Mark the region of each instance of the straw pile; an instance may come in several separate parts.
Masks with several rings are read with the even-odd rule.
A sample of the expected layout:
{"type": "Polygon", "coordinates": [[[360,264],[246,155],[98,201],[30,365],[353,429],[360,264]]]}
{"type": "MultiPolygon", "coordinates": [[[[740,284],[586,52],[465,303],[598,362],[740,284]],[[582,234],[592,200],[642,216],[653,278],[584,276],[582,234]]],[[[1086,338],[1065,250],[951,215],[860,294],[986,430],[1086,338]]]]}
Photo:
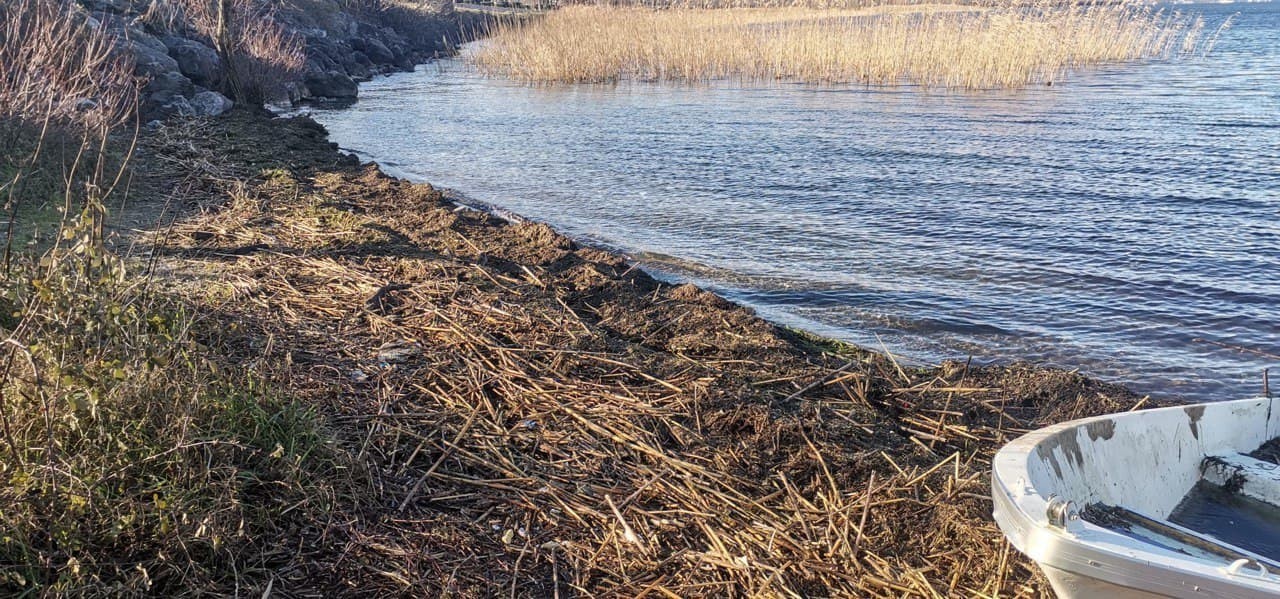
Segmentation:
{"type": "Polygon", "coordinates": [[[279,541],[279,552],[264,565],[275,591],[478,596],[1049,596],[1048,587],[1026,561],[1010,550],[989,518],[988,463],[998,445],[1050,420],[1133,407],[1137,397],[1072,373],[1019,366],[986,369],[954,362],[927,369],[905,368],[891,358],[779,329],[697,287],[660,284],[613,255],[577,245],[541,224],[508,224],[485,214],[457,209],[429,186],[409,184],[340,160],[308,123],[241,118],[210,124],[208,134],[173,128],[151,140],[143,157],[160,173],[187,163],[232,163],[189,189],[222,197],[222,205],[182,219],[146,238],[164,282],[202,310],[204,342],[227,354],[227,362],[265,373],[280,388],[319,407],[346,461],[346,492],[313,500],[332,516],[279,541]],[[225,155],[232,138],[242,151],[225,155]]]}

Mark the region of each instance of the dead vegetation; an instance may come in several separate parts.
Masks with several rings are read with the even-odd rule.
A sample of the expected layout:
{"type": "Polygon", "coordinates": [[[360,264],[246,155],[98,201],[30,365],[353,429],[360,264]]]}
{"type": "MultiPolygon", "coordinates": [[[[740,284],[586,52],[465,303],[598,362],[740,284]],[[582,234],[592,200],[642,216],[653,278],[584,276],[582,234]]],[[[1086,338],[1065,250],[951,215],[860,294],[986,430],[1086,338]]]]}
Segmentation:
{"type": "Polygon", "coordinates": [[[476,52],[472,60],[484,72],[530,82],[598,83],[625,80],[701,82],[710,80],[791,81],[819,84],[917,85],[927,87],[973,89],[1021,87],[1032,83],[1053,84],[1073,70],[1106,63],[1173,57],[1208,50],[1200,40],[1203,21],[1136,2],[1070,4],[1040,2],[981,7],[969,5],[896,5],[816,8],[803,4],[765,8],[656,8],[628,6],[568,6],[534,19],[523,18],[497,24],[490,30],[491,39],[476,52]]]}
{"type": "MultiPolygon", "coordinates": [[[[176,122],[144,135],[131,178],[111,160],[112,118],[66,117],[50,102],[42,111],[9,113],[0,134],[43,122],[71,141],[52,164],[18,156],[5,173],[8,198],[29,199],[33,177],[52,177],[60,210],[46,243],[16,248],[6,261],[0,298],[0,594],[47,596],[398,596],[1047,596],[1049,590],[1027,562],[1008,550],[989,518],[987,464],[999,444],[1024,430],[1063,418],[1128,408],[1137,398],[1076,374],[1025,367],[908,369],[885,357],[775,328],[746,310],[693,287],[661,285],[616,256],[576,245],[542,224],[513,225],[450,205],[432,188],[394,180],[339,155],[316,124],[243,112],[214,122],[176,122]],[[110,245],[103,215],[108,204],[126,209],[114,222],[131,235],[110,245]]],[[[128,98],[133,79],[91,78],[111,58],[68,44],[43,47],[54,59],[6,65],[18,90],[40,78],[22,68],[65,67],[69,87],[97,101],[67,115],[115,114],[102,98],[128,98]]],[[[5,32],[30,15],[0,10],[5,32]]],[[[44,148],[51,128],[35,127],[35,149],[44,148]]],[[[0,53],[26,51],[0,39],[0,53]]]]}
{"type": "MultiPolygon", "coordinates": [[[[265,579],[244,582],[295,593],[340,589],[346,594],[446,593],[472,596],[1049,596],[1049,589],[1025,561],[1005,545],[990,518],[988,463],[997,446],[1021,432],[1063,418],[1131,408],[1137,397],[1078,375],[1026,366],[980,368],[952,363],[930,369],[903,368],[891,358],[803,337],[762,322],[748,311],[693,287],[661,285],[615,256],[576,245],[542,225],[515,225],[453,207],[429,187],[391,180],[372,167],[357,167],[328,155],[324,161],[290,165],[240,164],[196,189],[213,190],[224,204],[150,237],[161,281],[199,313],[204,344],[224,363],[251,366],[281,392],[323,413],[336,450],[352,468],[346,500],[301,499],[298,509],[315,510],[323,502],[330,516],[279,540],[265,579]]],[[[236,139],[287,159],[293,150],[272,142],[313,124],[244,118],[214,123],[206,136],[175,130],[147,149],[148,161],[181,153],[186,161],[232,156],[219,140],[236,139]]],[[[329,152],[321,136],[309,136],[317,158],[329,152]]]]}

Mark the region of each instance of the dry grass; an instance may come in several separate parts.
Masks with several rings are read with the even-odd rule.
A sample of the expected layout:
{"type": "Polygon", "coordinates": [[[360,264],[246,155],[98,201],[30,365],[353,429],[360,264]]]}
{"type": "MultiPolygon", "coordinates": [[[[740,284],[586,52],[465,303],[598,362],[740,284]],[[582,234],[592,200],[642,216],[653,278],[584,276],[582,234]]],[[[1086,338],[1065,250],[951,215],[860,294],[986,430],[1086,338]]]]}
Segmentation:
{"type": "MultiPolygon", "coordinates": [[[[390,180],[373,169],[331,164],[311,171],[269,170],[225,187],[226,204],[153,236],[167,281],[218,328],[243,332],[239,342],[216,344],[230,359],[273,369],[277,385],[326,414],[341,451],[366,481],[361,495],[334,505],[322,528],[280,544],[307,548],[285,559],[275,588],[301,593],[313,584],[342,595],[561,596],[1048,596],[1049,590],[1026,561],[1006,547],[990,518],[988,462],[999,444],[1040,423],[1078,414],[1129,408],[1137,398],[1075,374],[1029,369],[901,368],[891,358],[795,337],[706,292],[659,284],[610,254],[576,246],[540,224],[507,225],[484,214],[457,210],[430,187],[390,180]]],[[[283,138],[299,124],[218,125],[205,139],[179,133],[157,155],[174,152],[213,163],[243,126],[258,129],[260,152],[324,143],[283,138]]]]}
{"type": "Polygon", "coordinates": [[[155,292],[149,279],[134,272],[104,245],[105,205],[125,188],[138,86],[130,58],[117,52],[104,27],[95,27],[70,1],[17,0],[0,5],[0,193],[6,199],[5,255],[0,280],[0,594],[7,596],[120,596],[192,594],[261,579],[260,567],[280,548],[272,543],[282,526],[300,527],[321,517],[310,509],[342,485],[326,450],[327,438],[313,412],[270,391],[259,378],[219,364],[187,307],[155,292]],[[29,243],[15,243],[19,218],[32,229],[29,243]]]}
{"type": "Polygon", "coordinates": [[[989,8],[929,6],[818,10],[809,8],[717,9],[653,9],[572,5],[536,19],[495,25],[491,39],[474,54],[473,61],[485,72],[534,82],[606,82],[627,79],[689,81],[725,79],[798,81],[812,83],[916,84],[933,87],[972,88],[1016,87],[1033,83],[1054,83],[1072,69],[1103,63],[1166,57],[1196,49],[1203,23],[1197,19],[1126,4],[1085,6],[1048,5],[989,8]]]}

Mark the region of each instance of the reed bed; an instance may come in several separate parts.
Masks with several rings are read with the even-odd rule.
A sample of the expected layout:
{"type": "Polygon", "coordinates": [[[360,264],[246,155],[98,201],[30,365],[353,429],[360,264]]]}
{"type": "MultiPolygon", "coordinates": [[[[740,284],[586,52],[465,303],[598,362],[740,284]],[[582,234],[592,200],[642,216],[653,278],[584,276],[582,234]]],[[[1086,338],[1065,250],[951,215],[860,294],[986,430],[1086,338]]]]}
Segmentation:
{"type": "Polygon", "coordinates": [[[501,22],[493,27],[490,40],[472,55],[472,61],[485,73],[534,82],[612,82],[626,79],[694,82],[725,79],[761,81],[779,80],[812,83],[912,84],[944,88],[1012,88],[1036,83],[1053,84],[1071,70],[1103,63],[1161,58],[1194,52],[1201,44],[1202,19],[1129,4],[1087,5],[1042,5],[995,8],[944,6],[887,6],[863,9],[762,8],[736,9],[651,9],[631,7],[570,6],[531,20],[501,22]]]}

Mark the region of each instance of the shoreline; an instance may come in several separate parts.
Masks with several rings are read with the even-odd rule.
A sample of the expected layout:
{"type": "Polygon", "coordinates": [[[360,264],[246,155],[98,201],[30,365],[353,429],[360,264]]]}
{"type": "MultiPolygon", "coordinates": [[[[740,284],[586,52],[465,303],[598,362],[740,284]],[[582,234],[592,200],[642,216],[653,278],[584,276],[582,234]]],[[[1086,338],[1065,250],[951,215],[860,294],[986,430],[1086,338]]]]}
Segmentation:
{"type": "Polygon", "coordinates": [[[1008,551],[990,519],[987,472],[993,451],[1023,430],[1073,417],[1151,405],[1124,389],[1072,373],[1018,364],[991,368],[951,362],[922,368],[902,366],[893,357],[778,327],[746,309],[692,285],[665,285],[611,253],[583,246],[538,223],[512,223],[462,208],[428,185],[405,182],[339,153],[315,121],[238,112],[197,127],[174,124],[143,144],[141,168],[163,183],[192,156],[218,163],[223,177],[203,182],[184,204],[197,207],[166,228],[143,236],[162,285],[219,333],[220,361],[255,364],[281,392],[322,414],[341,454],[379,482],[372,496],[339,509],[362,523],[361,542],[329,524],[321,536],[346,540],[309,558],[315,564],[286,588],[368,588],[392,595],[410,588],[375,574],[391,567],[405,580],[441,591],[404,555],[440,555],[457,564],[453,581],[465,597],[507,587],[526,597],[578,590],[632,595],[654,585],[681,596],[788,592],[890,596],[941,588],[949,595],[1001,592],[1051,593],[1028,561],[1008,551]],[[850,515],[874,506],[864,528],[850,515]],[[401,543],[395,554],[374,558],[386,543],[401,543]],[[472,399],[456,402],[439,393],[447,388],[472,399]],[[366,555],[353,570],[344,554],[366,555]],[[844,522],[822,534],[819,522],[844,522]]]}
{"type": "MultiPolygon", "coordinates": [[[[56,233],[6,254],[0,323],[7,354],[0,405],[0,594],[54,596],[175,596],[202,595],[533,597],[991,596],[1052,597],[1052,588],[1031,561],[1012,549],[992,520],[990,463],[997,449],[1020,434],[1063,420],[1161,405],[1128,389],[1073,372],[1029,365],[903,364],[895,357],[782,326],[697,285],[662,282],[621,255],[565,237],[546,224],[467,209],[431,185],[400,179],[341,151],[314,119],[272,117],[250,93],[239,108],[220,101],[203,113],[190,106],[218,69],[178,64],[173,54],[210,52],[189,38],[153,36],[174,25],[128,21],[139,53],[117,69],[151,67],[179,90],[130,89],[133,105],[210,118],[160,118],[130,132],[122,120],[91,135],[83,120],[63,131],[85,133],[73,158],[49,158],[68,174],[56,233]]],[[[353,97],[364,74],[415,61],[438,28],[463,17],[387,23],[382,9],[365,21],[346,3],[320,0],[269,28],[283,57],[305,66],[298,95],[353,97]],[[327,18],[301,48],[284,37],[307,28],[309,11],[327,18]]],[[[72,49],[52,59],[94,73],[93,54],[72,49]]],[[[85,7],[126,20],[137,7],[126,0],[85,7]]],[[[8,192],[52,173],[21,163],[8,192]]],[[[56,17],[35,26],[57,34],[56,17]]],[[[10,13],[10,23],[31,23],[24,13],[10,13]]]]}
{"type": "MultiPolygon", "coordinates": [[[[1119,292],[1093,290],[1072,286],[1070,278],[1108,277],[1105,288],[1127,290],[1147,283],[1145,279],[1126,270],[1070,262],[1071,256],[1055,255],[1054,260],[1064,260],[1051,269],[1043,268],[1021,280],[1018,271],[994,272],[1004,266],[999,259],[974,260],[963,265],[977,272],[982,289],[967,297],[964,289],[941,287],[952,282],[947,276],[919,279],[914,294],[883,300],[863,295],[862,278],[841,278],[832,283],[825,275],[780,278],[790,292],[792,283],[801,291],[778,300],[774,280],[755,286],[721,273],[757,275],[764,269],[727,269],[705,276],[695,270],[674,270],[677,276],[705,286],[756,307],[774,321],[801,328],[806,327],[777,316],[793,309],[836,323],[851,335],[840,337],[875,351],[903,352],[922,364],[945,359],[964,359],[969,352],[982,356],[985,349],[996,348],[982,363],[1008,363],[1025,359],[1050,367],[1072,369],[1170,401],[1211,401],[1216,398],[1251,395],[1259,387],[1261,370],[1267,365],[1238,360],[1228,351],[1215,353],[1208,343],[1183,334],[1187,330],[1204,332],[1206,310],[1196,305],[1196,319],[1177,326],[1160,326],[1161,320],[1178,311],[1171,298],[1198,290],[1180,270],[1149,292],[1154,306],[1148,311],[1135,311],[1130,322],[1120,319],[1113,307],[1119,292]],[[860,310],[824,309],[808,302],[858,301],[867,300],[860,310]],[[1036,303],[1020,299],[1045,296],[1055,303],[1037,308],[1050,323],[1038,328],[1036,303]],[[809,294],[815,281],[823,282],[822,292],[833,286],[840,293],[835,299],[809,294]],[[880,323],[861,321],[867,311],[892,315],[880,323]],[[975,301],[975,297],[1000,298],[1011,316],[993,311],[997,300],[975,301]],[[866,331],[876,331],[890,343],[885,349],[866,331]],[[993,281],[1003,282],[1007,278],[1017,282],[1003,284],[992,294],[993,281]],[[891,339],[895,333],[906,331],[901,339],[891,339]],[[1096,322],[1121,323],[1104,327],[1096,322]],[[930,342],[948,338],[954,343],[930,342]],[[733,292],[746,289],[746,293],[734,296],[733,292]],[[970,307],[981,313],[964,313],[970,307]]],[[[520,181],[516,168],[530,168],[530,161],[514,162],[504,169],[492,167],[513,154],[500,148],[509,143],[539,147],[525,133],[503,137],[501,120],[493,120],[493,111],[501,109],[501,101],[488,103],[492,108],[484,108],[487,91],[458,96],[467,109],[415,109],[413,113],[440,122],[469,122],[465,117],[467,110],[483,115],[476,133],[477,139],[500,149],[466,152],[486,165],[473,169],[444,157],[424,171],[464,190],[478,190],[478,196],[533,214],[543,214],[572,232],[605,238],[604,246],[655,247],[653,234],[629,235],[630,230],[645,230],[641,225],[620,232],[598,217],[601,213],[643,221],[648,210],[642,204],[622,210],[582,210],[577,206],[590,206],[594,195],[608,195],[608,185],[617,186],[622,199],[638,190],[619,181],[616,173],[603,178],[610,183],[599,185],[568,185],[558,189],[526,183],[517,185],[492,184],[515,172],[514,182],[520,181]],[[561,192],[576,199],[572,202],[524,201],[518,198],[560,197],[561,192]],[[436,117],[462,114],[463,118],[436,117]],[[582,194],[584,188],[595,193],[582,194]]],[[[477,84],[472,74],[441,76],[432,68],[430,76],[405,74],[387,84],[374,84],[369,89],[379,107],[384,102],[404,102],[410,95],[428,92],[434,82],[458,83],[477,84]]],[[[345,144],[366,146],[391,161],[413,162],[415,151],[395,143],[383,144],[375,137],[362,139],[358,131],[348,130],[353,119],[316,114],[317,120],[333,119],[335,135],[345,144]]],[[[716,246],[698,245],[697,231],[691,237],[687,228],[671,235],[691,250],[684,255],[701,256],[706,262],[722,264],[716,246]]],[[[356,122],[398,123],[395,112],[371,107],[357,113],[356,122]]],[[[786,272],[786,261],[766,252],[760,254],[770,273],[786,272]]],[[[446,139],[457,139],[458,128],[433,124],[422,128],[446,139]]],[[[1218,278],[1209,286],[1216,292],[1228,293],[1231,287],[1218,278]]],[[[524,121],[547,124],[525,110],[516,116],[524,121]]],[[[882,282],[892,280],[891,275],[872,280],[872,286],[894,289],[882,282]]],[[[1232,304],[1225,316],[1245,314],[1244,308],[1232,304]]],[[[553,167],[552,171],[562,182],[569,168],[553,167]]],[[[840,260],[823,259],[822,266],[840,268],[840,260]]],[[[1248,348],[1219,346],[1223,350],[1252,353],[1248,348]]],[[[731,256],[742,264],[742,252],[727,252],[723,257],[731,256]]],[[[768,237],[769,224],[763,223],[758,237],[768,237]]],[[[436,182],[425,176],[409,176],[410,180],[436,182]]],[[[740,241],[751,239],[729,235],[721,238],[740,241]]],[[[577,119],[574,126],[591,126],[583,119],[577,119]]],[[[664,180],[688,183],[677,175],[664,180]]],[[[866,239],[862,234],[852,233],[852,240],[866,239]]],[[[843,239],[833,234],[814,238],[843,239]]],[[[829,244],[820,250],[832,256],[829,244]]],[[[564,139],[563,130],[551,139],[564,139]]],[[[657,271],[671,272],[658,263],[657,271]]],[[[1253,340],[1250,347],[1266,347],[1253,340]]],[[[667,193],[667,199],[684,199],[667,193]]],[[[747,192],[733,187],[738,195],[747,192]]],[[[647,179],[663,180],[650,174],[647,179]]],[[[555,95],[542,101],[553,102],[555,95]]],[[[1021,265],[1011,260],[1013,268],[1021,265]]],[[[939,269],[945,273],[956,269],[939,269]]]]}

